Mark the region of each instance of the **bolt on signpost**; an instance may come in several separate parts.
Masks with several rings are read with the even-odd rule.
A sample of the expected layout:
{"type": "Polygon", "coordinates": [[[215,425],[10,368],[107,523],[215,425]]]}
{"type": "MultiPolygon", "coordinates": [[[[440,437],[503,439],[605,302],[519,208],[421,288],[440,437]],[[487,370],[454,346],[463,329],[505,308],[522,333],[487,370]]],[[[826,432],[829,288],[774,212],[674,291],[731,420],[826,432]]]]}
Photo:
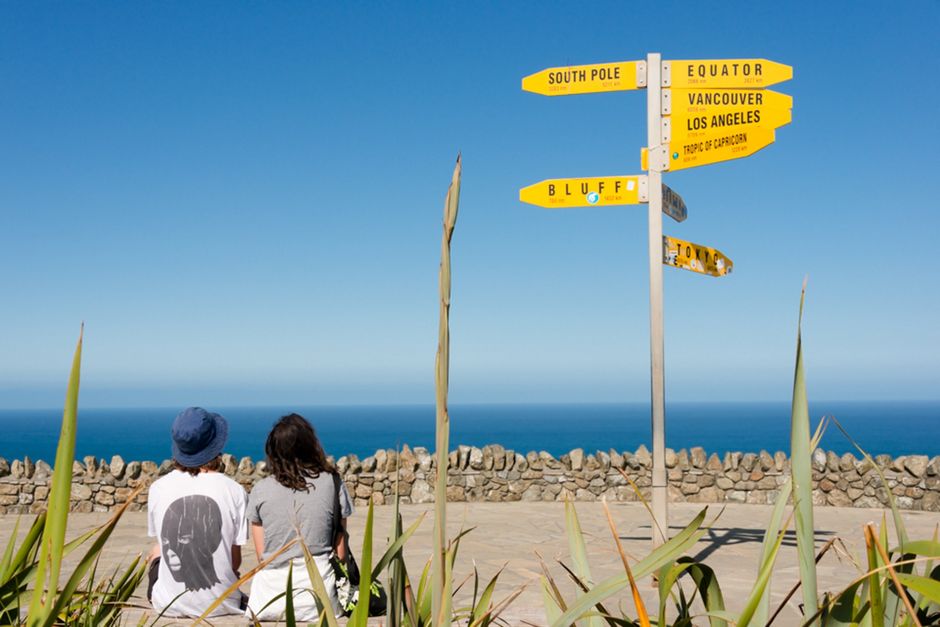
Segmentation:
{"type": "Polygon", "coordinates": [[[733,261],[714,248],[662,235],[662,213],[681,223],[687,216],[687,208],[680,195],[662,183],[663,173],[750,156],[775,141],[775,129],[791,122],[792,97],[764,88],[792,78],[792,67],[763,59],[690,60],[662,61],[660,53],[650,53],[645,60],[549,68],[522,79],[522,90],[552,96],[647,89],[647,146],[641,149],[641,168],[648,174],[547,180],[520,189],[520,201],[548,208],[648,204],[649,289],[650,293],[651,407],[653,458],[651,495],[653,516],[652,542],[655,548],[668,540],[667,479],[665,464],[665,426],[662,267],[667,265],[713,276],[724,276],[732,271],[733,261]]]}

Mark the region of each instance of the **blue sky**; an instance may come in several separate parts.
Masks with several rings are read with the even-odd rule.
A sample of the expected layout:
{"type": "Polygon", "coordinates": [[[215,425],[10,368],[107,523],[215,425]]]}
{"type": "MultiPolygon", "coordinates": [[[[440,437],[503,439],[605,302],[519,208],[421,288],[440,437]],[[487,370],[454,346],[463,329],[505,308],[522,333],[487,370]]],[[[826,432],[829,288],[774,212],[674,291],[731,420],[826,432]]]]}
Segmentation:
{"type": "Polygon", "coordinates": [[[666,234],[717,247],[735,261],[735,274],[718,280],[665,267],[667,400],[779,400],[790,395],[799,286],[810,275],[804,336],[811,399],[940,399],[940,301],[933,249],[940,232],[938,166],[940,81],[940,3],[904,3],[657,3],[650,14],[642,3],[3,3],[0,7],[0,282],[0,407],[58,406],[80,321],[87,323],[82,398],[84,406],[433,402],[433,363],[437,337],[437,288],[442,200],[458,150],[465,160],[461,210],[453,242],[452,403],[648,400],[648,313],[645,208],[636,206],[549,211],[519,203],[518,188],[546,178],[639,173],[638,155],[646,137],[644,91],[550,99],[520,91],[521,77],[549,66],[637,59],[654,50],[667,59],[767,58],[794,66],[794,80],[773,87],[794,97],[793,124],[778,130],[776,144],[748,159],[668,174],[664,180],[685,198],[690,216],[684,224],[663,223],[666,234]]]}

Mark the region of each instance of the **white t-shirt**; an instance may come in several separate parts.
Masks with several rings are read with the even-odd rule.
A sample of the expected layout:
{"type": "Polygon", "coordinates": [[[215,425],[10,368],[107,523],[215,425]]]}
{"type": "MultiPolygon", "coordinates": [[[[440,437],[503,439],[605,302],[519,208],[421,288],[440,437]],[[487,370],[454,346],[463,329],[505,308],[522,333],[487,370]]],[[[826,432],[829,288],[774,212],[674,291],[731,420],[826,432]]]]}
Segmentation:
{"type": "MultiPolygon", "coordinates": [[[[148,501],[148,534],[160,543],[162,557],[152,595],[154,609],[172,617],[199,616],[237,580],[232,567],[231,551],[232,545],[244,545],[248,539],[246,513],[247,499],[245,491],[238,483],[218,472],[206,472],[193,476],[176,469],[150,485],[148,501]]],[[[241,593],[237,590],[209,616],[240,613],[241,593]]]]}

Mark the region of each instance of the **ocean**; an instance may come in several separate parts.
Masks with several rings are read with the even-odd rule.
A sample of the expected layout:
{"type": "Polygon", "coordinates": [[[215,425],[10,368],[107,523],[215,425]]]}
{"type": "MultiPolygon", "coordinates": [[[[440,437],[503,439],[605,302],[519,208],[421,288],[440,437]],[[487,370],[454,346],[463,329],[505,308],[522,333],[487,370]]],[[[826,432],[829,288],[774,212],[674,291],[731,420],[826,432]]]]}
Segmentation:
{"type": "MultiPolygon", "coordinates": [[[[648,403],[624,404],[501,404],[457,405],[451,407],[451,446],[497,443],[520,452],[545,450],[556,456],[578,447],[588,452],[612,449],[634,451],[641,443],[650,448],[650,423],[648,403]]],[[[387,406],[209,407],[225,416],[231,425],[227,453],[262,459],[264,442],[271,425],[281,415],[295,410],[313,423],[328,454],[338,457],[352,452],[362,458],[381,448],[395,448],[403,444],[434,449],[434,405],[393,405],[387,406]]],[[[720,455],[727,451],[789,451],[789,403],[670,403],[666,410],[666,445],[676,450],[698,446],[720,455]]],[[[834,415],[855,440],[870,453],[940,455],[940,401],[893,402],[831,402],[810,404],[810,414],[814,425],[822,415],[834,415]]],[[[127,460],[162,460],[170,457],[170,426],[179,408],[80,409],[76,451],[77,458],[90,455],[108,459],[117,453],[127,460]]],[[[0,410],[0,457],[53,460],[61,422],[61,410],[30,410],[0,410]]],[[[822,447],[840,454],[855,449],[833,424],[824,436],[822,447]]]]}

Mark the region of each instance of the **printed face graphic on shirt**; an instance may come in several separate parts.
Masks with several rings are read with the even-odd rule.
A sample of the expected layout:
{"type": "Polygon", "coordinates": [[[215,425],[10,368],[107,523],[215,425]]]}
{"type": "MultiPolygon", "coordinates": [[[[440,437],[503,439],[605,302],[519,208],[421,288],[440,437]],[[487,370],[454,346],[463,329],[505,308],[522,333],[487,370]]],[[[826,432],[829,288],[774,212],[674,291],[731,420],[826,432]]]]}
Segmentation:
{"type": "Polygon", "coordinates": [[[186,589],[191,591],[209,588],[220,581],[214,569],[213,555],[222,542],[222,519],[219,505],[212,499],[203,495],[189,495],[176,500],[168,508],[163,518],[161,531],[162,556],[175,581],[184,583],[186,589]]]}

